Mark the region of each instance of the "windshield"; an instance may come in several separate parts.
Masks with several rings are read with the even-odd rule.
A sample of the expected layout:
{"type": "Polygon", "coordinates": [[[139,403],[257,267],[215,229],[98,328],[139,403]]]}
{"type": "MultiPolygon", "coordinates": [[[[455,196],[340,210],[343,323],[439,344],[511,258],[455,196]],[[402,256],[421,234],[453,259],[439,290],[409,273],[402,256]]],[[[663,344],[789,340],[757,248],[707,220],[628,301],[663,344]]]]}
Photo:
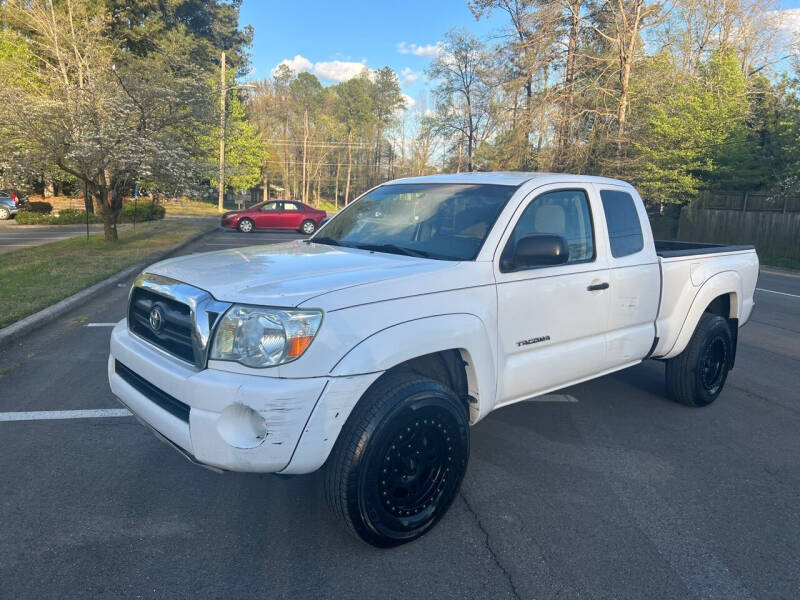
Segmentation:
{"type": "Polygon", "coordinates": [[[323,243],[445,260],[474,260],[500,212],[517,189],[516,187],[486,184],[392,184],[376,188],[346,208],[329,223],[312,242],[323,243]]]}

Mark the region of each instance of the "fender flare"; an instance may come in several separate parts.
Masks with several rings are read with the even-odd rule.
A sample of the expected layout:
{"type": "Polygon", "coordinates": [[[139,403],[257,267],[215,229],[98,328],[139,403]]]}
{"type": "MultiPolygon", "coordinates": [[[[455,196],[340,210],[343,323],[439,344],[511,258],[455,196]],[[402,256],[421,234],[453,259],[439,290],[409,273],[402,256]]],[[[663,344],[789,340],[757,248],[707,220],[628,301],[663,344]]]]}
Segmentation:
{"type": "Polygon", "coordinates": [[[350,376],[385,371],[404,362],[427,354],[454,349],[459,350],[466,365],[469,395],[477,400],[477,415],[471,410],[473,424],[494,408],[496,392],[495,353],[486,326],[478,316],[470,313],[449,313],[424,317],[395,324],[378,331],[363,339],[340,358],[330,371],[331,376],[350,376]]]}
{"type": "Polygon", "coordinates": [[[671,349],[660,358],[668,359],[678,355],[686,348],[705,310],[714,299],[720,296],[731,295],[730,308],[730,314],[725,316],[730,319],[740,319],[742,308],[741,298],[743,297],[741,276],[735,271],[724,271],[707,280],[696,294],[688,311],[676,340],[671,349]]]}

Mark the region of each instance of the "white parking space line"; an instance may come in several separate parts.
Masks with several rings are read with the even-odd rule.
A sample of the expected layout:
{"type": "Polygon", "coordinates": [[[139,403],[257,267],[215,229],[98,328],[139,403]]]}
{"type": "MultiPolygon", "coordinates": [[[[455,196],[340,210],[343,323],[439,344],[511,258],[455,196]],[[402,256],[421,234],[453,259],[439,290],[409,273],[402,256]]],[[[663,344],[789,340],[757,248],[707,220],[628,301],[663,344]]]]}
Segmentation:
{"type": "Polygon", "coordinates": [[[87,409],[85,410],[45,411],[19,412],[10,412],[0,413],[0,422],[9,421],[59,420],[68,419],[102,418],[115,417],[127,417],[133,415],[128,409],[87,409]]]}
{"type": "Polygon", "coordinates": [[[86,324],[86,327],[113,327],[117,324],[115,323],[90,323],[86,324]]]}
{"type": "Polygon", "coordinates": [[[758,291],[760,291],[770,293],[787,296],[795,298],[800,298],[800,295],[782,292],[771,290],[760,288],[754,288],[758,291]]]}

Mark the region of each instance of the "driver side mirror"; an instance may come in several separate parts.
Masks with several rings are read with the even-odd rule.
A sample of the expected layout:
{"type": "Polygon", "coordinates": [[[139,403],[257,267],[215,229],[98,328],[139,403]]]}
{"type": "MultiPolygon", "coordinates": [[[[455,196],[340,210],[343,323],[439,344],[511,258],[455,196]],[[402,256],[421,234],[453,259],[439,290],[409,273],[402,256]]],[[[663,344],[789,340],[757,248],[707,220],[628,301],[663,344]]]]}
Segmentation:
{"type": "Polygon", "coordinates": [[[519,269],[561,265],[567,263],[569,259],[569,250],[565,237],[549,234],[535,234],[525,236],[518,240],[510,257],[504,257],[501,263],[501,271],[507,272],[519,269]]]}

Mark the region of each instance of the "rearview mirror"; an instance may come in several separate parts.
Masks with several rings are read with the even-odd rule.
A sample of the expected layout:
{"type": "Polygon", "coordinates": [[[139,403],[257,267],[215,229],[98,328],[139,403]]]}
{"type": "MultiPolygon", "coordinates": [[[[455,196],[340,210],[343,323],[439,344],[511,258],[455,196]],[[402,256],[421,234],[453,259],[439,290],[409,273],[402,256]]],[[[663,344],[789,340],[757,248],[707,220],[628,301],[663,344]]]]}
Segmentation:
{"type": "Polygon", "coordinates": [[[518,240],[514,248],[513,255],[502,262],[502,271],[506,272],[518,269],[559,265],[567,263],[569,259],[569,250],[566,240],[561,236],[549,234],[534,234],[525,236],[518,240]]]}

